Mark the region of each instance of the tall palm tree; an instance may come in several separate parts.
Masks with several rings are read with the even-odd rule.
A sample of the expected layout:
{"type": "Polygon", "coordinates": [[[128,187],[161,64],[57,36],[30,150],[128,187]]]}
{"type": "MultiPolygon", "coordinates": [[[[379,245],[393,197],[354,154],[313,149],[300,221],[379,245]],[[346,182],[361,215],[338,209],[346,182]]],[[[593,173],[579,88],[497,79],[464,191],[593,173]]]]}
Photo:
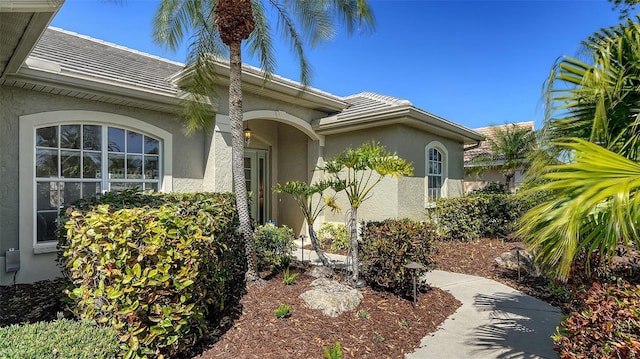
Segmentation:
{"type": "Polygon", "coordinates": [[[232,173],[238,213],[240,222],[239,231],[244,238],[248,263],[247,281],[258,280],[257,263],[253,241],[243,165],[244,146],[243,131],[242,89],[241,84],[242,62],[241,51],[245,40],[250,54],[257,55],[267,80],[275,67],[272,39],[272,30],[266,14],[273,14],[277,21],[277,29],[290,43],[299,61],[301,72],[301,82],[306,86],[310,79],[310,69],[304,52],[305,38],[312,46],[334,36],[336,20],[346,25],[347,32],[352,33],[360,23],[368,27],[373,27],[373,15],[366,0],[264,0],[162,0],[155,19],[155,40],[175,50],[186,34],[192,34],[187,66],[192,73],[184,87],[191,96],[185,103],[184,116],[187,120],[187,128],[192,131],[212,128],[211,112],[206,106],[207,98],[217,87],[214,64],[216,59],[228,54],[230,67],[229,83],[229,112],[232,140],[232,173]],[[270,7],[271,12],[267,11],[266,5],[270,7]]]}
{"type": "Polygon", "coordinates": [[[523,216],[520,232],[537,252],[537,260],[562,280],[568,277],[577,253],[583,249],[590,255],[596,253],[606,260],[611,257],[618,245],[640,244],[638,229],[640,225],[640,154],[638,150],[640,143],[639,113],[640,109],[640,24],[631,20],[617,26],[601,30],[587,39],[583,44],[591,59],[589,63],[566,57],[556,64],[548,82],[546,91],[548,114],[541,138],[543,150],[557,159],[559,154],[561,161],[550,166],[544,161],[538,164],[538,177],[542,179],[532,190],[548,191],[547,199],[523,216]]]}
{"type": "Polygon", "coordinates": [[[520,126],[514,123],[506,126],[495,126],[493,136],[488,138],[490,152],[478,155],[469,161],[471,165],[472,173],[482,174],[489,169],[498,168],[505,178],[505,187],[507,191],[511,191],[511,184],[517,170],[526,170],[530,165],[532,158],[532,154],[536,147],[536,141],[535,132],[528,127],[520,126]]]}

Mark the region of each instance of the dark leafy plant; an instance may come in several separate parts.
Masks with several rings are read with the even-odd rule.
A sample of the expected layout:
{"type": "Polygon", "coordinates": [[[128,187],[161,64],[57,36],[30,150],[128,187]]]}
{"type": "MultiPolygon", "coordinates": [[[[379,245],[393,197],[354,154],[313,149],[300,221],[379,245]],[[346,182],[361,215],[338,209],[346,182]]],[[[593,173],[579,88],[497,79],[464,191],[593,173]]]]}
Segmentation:
{"type": "Polygon", "coordinates": [[[503,183],[497,182],[490,182],[483,187],[472,191],[468,194],[472,195],[493,194],[504,194],[506,193],[505,186],[503,183]]]}
{"type": "Polygon", "coordinates": [[[295,248],[294,238],[294,234],[292,230],[286,226],[278,227],[272,224],[266,224],[257,227],[254,233],[258,263],[258,268],[262,270],[268,269],[273,271],[277,270],[281,270],[288,267],[292,257],[292,252],[295,248]]]}
{"type": "Polygon", "coordinates": [[[432,255],[436,253],[433,243],[436,236],[434,227],[427,223],[416,222],[408,219],[396,220],[389,219],[381,222],[367,222],[362,225],[362,235],[361,252],[363,268],[363,278],[372,287],[392,292],[409,298],[413,291],[412,273],[404,266],[411,262],[417,262],[425,268],[415,270],[415,274],[418,278],[433,267],[432,255]]]}
{"type": "Polygon", "coordinates": [[[126,358],[175,354],[203,336],[206,330],[205,317],[221,309],[244,284],[245,260],[243,242],[236,234],[237,219],[232,195],[218,194],[140,194],[124,192],[88,199],[67,210],[65,216],[67,220],[60,232],[61,263],[75,287],[68,294],[75,303],[74,311],[79,317],[110,325],[115,329],[123,346],[122,355],[126,358]]]}
{"type": "Polygon", "coordinates": [[[627,283],[601,285],[595,282],[587,293],[581,295],[582,308],[564,319],[553,338],[557,346],[556,350],[562,358],[640,358],[640,303],[640,285],[631,285],[627,283]]]}
{"type": "Polygon", "coordinates": [[[452,198],[441,198],[436,202],[435,217],[441,238],[447,240],[468,241],[485,237],[507,237],[515,231],[519,220],[522,215],[540,201],[541,196],[537,196],[531,193],[519,193],[515,194],[486,194],[452,198]]]}

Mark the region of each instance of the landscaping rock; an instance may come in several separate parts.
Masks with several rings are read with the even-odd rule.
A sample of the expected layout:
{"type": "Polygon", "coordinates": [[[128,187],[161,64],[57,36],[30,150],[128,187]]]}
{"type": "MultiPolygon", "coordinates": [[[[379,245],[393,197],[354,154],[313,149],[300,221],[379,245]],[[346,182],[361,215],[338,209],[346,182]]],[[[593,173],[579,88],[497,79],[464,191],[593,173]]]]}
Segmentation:
{"type": "Polygon", "coordinates": [[[316,287],[303,293],[299,296],[305,303],[308,308],[321,310],[326,315],[332,317],[336,317],[345,312],[356,308],[360,303],[363,297],[362,293],[358,290],[341,284],[335,281],[324,278],[320,278],[313,281],[309,286],[316,287]]]}
{"type": "Polygon", "coordinates": [[[519,264],[521,273],[526,274],[530,276],[537,277],[542,276],[539,270],[534,263],[532,254],[528,251],[524,249],[519,250],[519,263],[518,260],[518,255],[517,250],[513,249],[511,251],[502,253],[502,254],[494,260],[499,267],[503,268],[518,271],[518,262],[519,264]]]}
{"type": "Polygon", "coordinates": [[[323,266],[315,266],[309,270],[304,274],[310,276],[317,278],[332,278],[335,273],[334,272],[331,268],[323,266]]]}

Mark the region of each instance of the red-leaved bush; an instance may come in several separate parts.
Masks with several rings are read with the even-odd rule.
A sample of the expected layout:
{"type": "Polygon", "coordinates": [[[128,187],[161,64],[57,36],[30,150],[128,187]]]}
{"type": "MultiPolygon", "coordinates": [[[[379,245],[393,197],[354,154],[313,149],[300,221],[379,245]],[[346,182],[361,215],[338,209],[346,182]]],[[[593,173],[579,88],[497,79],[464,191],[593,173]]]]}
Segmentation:
{"type": "Polygon", "coordinates": [[[582,310],[574,312],[564,320],[553,338],[557,346],[556,350],[562,359],[583,358],[640,358],[640,285],[634,285],[624,282],[619,284],[602,284],[594,283],[587,293],[580,296],[582,304],[582,310]]]}

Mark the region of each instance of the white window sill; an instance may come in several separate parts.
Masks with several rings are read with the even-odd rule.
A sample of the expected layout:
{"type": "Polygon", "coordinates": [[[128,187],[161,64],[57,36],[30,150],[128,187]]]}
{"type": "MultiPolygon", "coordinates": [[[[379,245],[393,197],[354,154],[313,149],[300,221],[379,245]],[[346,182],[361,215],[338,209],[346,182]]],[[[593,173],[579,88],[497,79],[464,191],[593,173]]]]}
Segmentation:
{"type": "Polygon", "coordinates": [[[436,202],[427,202],[425,205],[425,209],[432,209],[436,208],[436,202]]]}
{"type": "Polygon", "coordinates": [[[57,251],[57,242],[53,241],[52,242],[48,242],[40,243],[35,244],[33,248],[33,253],[35,254],[39,254],[52,253],[57,251]]]}

